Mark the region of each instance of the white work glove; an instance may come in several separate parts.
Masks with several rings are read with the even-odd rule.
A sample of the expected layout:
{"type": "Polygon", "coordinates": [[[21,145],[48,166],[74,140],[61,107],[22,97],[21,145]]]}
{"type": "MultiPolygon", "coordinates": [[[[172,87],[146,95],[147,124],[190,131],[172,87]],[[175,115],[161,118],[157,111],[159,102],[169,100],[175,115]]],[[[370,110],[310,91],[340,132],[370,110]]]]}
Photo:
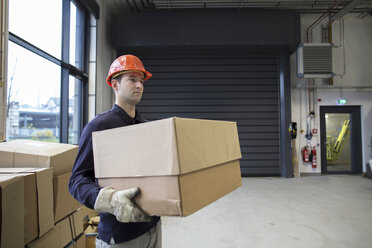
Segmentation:
{"type": "Polygon", "coordinates": [[[126,223],[131,222],[149,222],[152,218],[145,213],[132,202],[132,200],[139,192],[139,188],[137,187],[132,188],[124,190],[116,190],[111,187],[106,187],[101,189],[95,202],[94,209],[100,212],[110,213],[116,216],[116,219],[120,222],[126,223]]]}

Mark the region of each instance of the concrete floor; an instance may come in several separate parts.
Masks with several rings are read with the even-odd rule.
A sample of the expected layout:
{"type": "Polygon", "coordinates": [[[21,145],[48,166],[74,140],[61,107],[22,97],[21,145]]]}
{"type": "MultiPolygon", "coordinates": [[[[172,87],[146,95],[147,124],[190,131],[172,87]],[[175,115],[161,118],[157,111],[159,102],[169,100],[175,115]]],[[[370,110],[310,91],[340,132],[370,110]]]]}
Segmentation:
{"type": "Polygon", "coordinates": [[[270,178],[243,178],[243,186],[226,196],[190,216],[184,218],[176,217],[163,217],[163,248],[204,248],[275,247],[296,248],[304,247],[319,248],[339,247],[356,248],[361,247],[372,248],[372,180],[354,175],[328,175],[326,176],[309,176],[298,179],[270,178]]]}

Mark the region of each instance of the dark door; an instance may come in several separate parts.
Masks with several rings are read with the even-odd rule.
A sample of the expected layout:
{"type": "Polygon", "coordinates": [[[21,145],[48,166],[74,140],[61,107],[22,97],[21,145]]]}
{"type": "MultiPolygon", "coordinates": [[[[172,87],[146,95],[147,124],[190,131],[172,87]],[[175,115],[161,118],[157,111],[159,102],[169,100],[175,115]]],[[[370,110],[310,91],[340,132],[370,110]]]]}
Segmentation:
{"type": "Polygon", "coordinates": [[[273,51],[253,51],[223,52],[218,50],[211,52],[193,50],[187,53],[180,51],[158,54],[139,54],[144,63],[153,76],[146,85],[142,101],[138,106],[138,110],[149,120],[160,119],[173,116],[191,118],[233,121],[237,122],[239,134],[242,156],[240,163],[243,176],[260,175],[280,175],[280,160],[279,151],[280,147],[279,96],[278,61],[277,52],[273,51]]]}
{"type": "Polygon", "coordinates": [[[360,106],[320,106],[320,112],[321,149],[322,173],[325,174],[348,173],[362,173],[361,129],[360,106]]]}

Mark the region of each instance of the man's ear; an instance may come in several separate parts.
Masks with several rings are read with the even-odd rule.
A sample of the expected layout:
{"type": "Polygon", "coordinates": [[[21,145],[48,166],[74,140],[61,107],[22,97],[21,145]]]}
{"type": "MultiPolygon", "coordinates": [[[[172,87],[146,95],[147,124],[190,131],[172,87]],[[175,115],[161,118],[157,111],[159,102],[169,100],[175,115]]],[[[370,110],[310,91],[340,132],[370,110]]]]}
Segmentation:
{"type": "Polygon", "coordinates": [[[118,80],[114,79],[111,79],[111,83],[112,87],[115,91],[118,89],[118,84],[119,84],[118,80]]]}

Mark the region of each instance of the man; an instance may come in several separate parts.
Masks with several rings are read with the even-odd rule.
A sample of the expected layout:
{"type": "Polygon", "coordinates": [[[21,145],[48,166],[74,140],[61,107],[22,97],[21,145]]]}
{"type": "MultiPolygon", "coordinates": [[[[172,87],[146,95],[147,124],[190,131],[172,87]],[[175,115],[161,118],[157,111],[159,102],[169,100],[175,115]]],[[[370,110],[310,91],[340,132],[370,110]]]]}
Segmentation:
{"type": "Polygon", "coordinates": [[[123,55],[116,59],[110,67],[106,82],[113,88],[115,95],[115,103],[112,109],[98,115],[85,126],[80,141],[78,154],[73,169],[69,184],[69,190],[72,195],[84,205],[100,212],[100,222],[98,228],[98,236],[96,240],[96,247],[136,247],[140,248],[147,247],[161,247],[161,228],[160,217],[154,216],[150,217],[134,204],[133,199],[139,192],[139,188],[133,188],[125,190],[116,190],[110,187],[103,188],[98,186],[95,180],[92,141],[92,132],[119,127],[141,123],[145,121],[136,110],[136,104],[140,102],[144,88],[144,82],[152,76],[151,72],[146,71],[140,59],[132,55],[123,55]]]}

